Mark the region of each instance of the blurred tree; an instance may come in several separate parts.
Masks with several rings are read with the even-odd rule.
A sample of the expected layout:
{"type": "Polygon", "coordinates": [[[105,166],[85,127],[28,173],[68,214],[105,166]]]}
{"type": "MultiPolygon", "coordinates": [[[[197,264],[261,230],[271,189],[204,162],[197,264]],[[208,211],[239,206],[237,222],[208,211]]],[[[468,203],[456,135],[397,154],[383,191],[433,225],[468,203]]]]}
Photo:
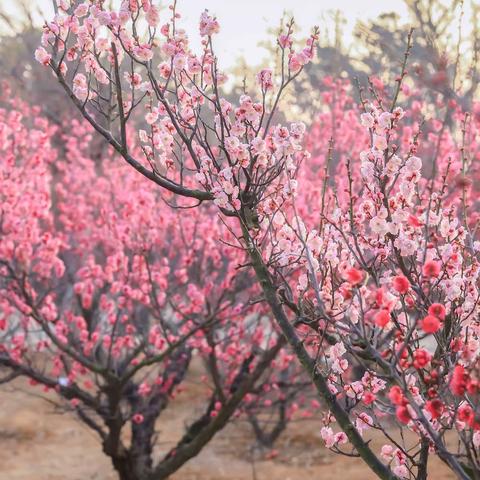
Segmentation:
{"type": "MultiPolygon", "coordinates": [[[[35,18],[44,18],[38,6],[33,5],[27,0],[18,0],[17,4],[18,14],[9,13],[4,8],[0,9],[0,69],[2,73],[2,79],[6,81],[13,97],[22,99],[31,105],[41,106],[42,114],[60,127],[64,118],[78,118],[76,111],[65,97],[61,85],[51,81],[51,74],[35,61],[34,52],[40,40],[41,31],[35,18]]],[[[6,83],[1,83],[0,88],[0,93],[5,93],[6,83]]]]}
{"type": "Polygon", "coordinates": [[[362,60],[371,74],[384,70],[384,66],[393,66],[399,63],[409,28],[415,27],[415,38],[410,60],[414,67],[414,76],[418,87],[427,87],[431,95],[440,94],[443,100],[453,99],[468,109],[479,85],[478,69],[478,56],[480,45],[479,27],[478,26],[480,6],[476,1],[469,4],[471,29],[464,20],[465,6],[463,0],[404,0],[408,8],[411,19],[410,25],[402,25],[395,13],[384,14],[376,20],[365,23],[359,22],[354,35],[368,48],[362,60]],[[460,83],[460,78],[465,80],[460,83]]]}
{"type": "MultiPolygon", "coordinates": [[[[413,67],[409,74],[412,86],[429,95],[429,99],[448,106],[448,100],[453,100],[465,110],[469,110],[479,86],[478,66],[480,45],[480,3],[471,1],[467,6],[461,0],[404,0],[410,15],[410,21],[402,23],[396,12],[385,13],[374,19],[365,22],[359,21],[354,30],[355,44],[348,45],[344,40],[343,31],[345,19],[341,12],[332,12],[333,32],[328,32],[321,38],[316,60],[307,66],[304,80],[296,83],[286,110],[290,111],[291,104],[295,104],[295,116],[299,112],[310,112],[311,118],[303,118],[311,121],[319,110],[321,103],[321,92],[329,88],[323,81],[327,77],[334,79],[358,79],[365,85],[368,77],[374,77],[384,72],[383,85],[395,85],[395,78],[400,72],[409,30],[414,27],[414,40],[409,62],[413,67]],[[465,16],[466,7],[470,10],[465,16]]],[[[385,90],[385,94],[393,94],[385,90]]]]}

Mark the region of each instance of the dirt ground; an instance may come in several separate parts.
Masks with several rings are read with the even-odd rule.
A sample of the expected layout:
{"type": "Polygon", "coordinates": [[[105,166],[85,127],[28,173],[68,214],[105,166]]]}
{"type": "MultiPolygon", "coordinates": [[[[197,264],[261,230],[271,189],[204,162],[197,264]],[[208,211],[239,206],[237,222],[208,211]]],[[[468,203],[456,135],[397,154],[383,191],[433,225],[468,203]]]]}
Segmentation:
{"type": "MultiPolygon", "coordinates": [[[[71,414],[59,413],[55,405],[39,396],[40,392],[32,393],[32,389],[21,380],[0,388],[0,480],[117,480],[107,458],[102,454],[99,442],[94,434],[71,414]]],[[[294,423],[278,443],[278,457],[267,460],[268,452],[256,456],[255,463],[251,461],[252,436],[249,428],[243,424],[232,425],[219,434],[203,451],[198,457],[193,459],[179,472],[172,476],[172,480],[342,480],[367,480],[376,478],[359,460],[333,455],[323,447],[319,434],[320,426],[316,419],[294,423]]],[[[184,422],[191,418],[194,393],[185,393],[175,402],[175,407],[159,425],[163,448],[167,448],[181,435],[184,422]]],[[[436,480],[445,480],[454,478],[437,460],[430,465],[429,477],[436,480]]]]}

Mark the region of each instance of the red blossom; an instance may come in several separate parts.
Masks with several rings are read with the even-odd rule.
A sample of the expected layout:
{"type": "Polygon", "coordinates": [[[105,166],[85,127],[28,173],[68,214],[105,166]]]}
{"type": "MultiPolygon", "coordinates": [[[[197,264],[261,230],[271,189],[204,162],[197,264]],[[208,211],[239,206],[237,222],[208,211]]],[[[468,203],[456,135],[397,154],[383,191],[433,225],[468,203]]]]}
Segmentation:
{"type": "Polygon", "coordinates": [[[422,226],[422,222],[416,216],[412,215],[411,214],[408,218],[408,224],[414,227],[418,227],[422,226]]]}
{"type": "Polygon", "coordinates": [[[138,413],[137,413],[133,415],[132,420],[134,423],[139,424],[143,423],[144,419],[144,416],[142,414],[138,413]]]}
{"type": "Polygon", "coordinates": [[[437,303],[435,303],[430,306],[428,310],[428,314],[434,316],[443,321],[445,319],[446,311],[445,307],[441,304],[437,303]]]}
{"type": "Polygon", "coordinates": [[[392,386],[388,394],[388,396],[391,402],[396,405],[400,405],[402,404],[404,400],[404,396],[402,391],[400,387],[396,385],[392,386]]]}
{"type": "Polygon", "coordinates": [[[441,265],[439,262],[433,261],[427,261],[423,266],[423,267],[422,271],[424,276],[429,277],[435,278],[438,277],[441,269],[441,265]]]}
{"type": "Polygon", "coordinates": [[[434,399],[426,402],[425,407],[425,408],[430,414],[432,418],[432,419],[436,419],[440,417],[444,410],[444,406],[442,402],[438,399],[434,399]]]}
{"type": "Polygon", "coordinates": [[[368,391],[365,391],[362,397],[363,404],[364,402],[366,405],[370,405],[374,403],[377,397],[372,393],[368,391]]]}
{"type": "Polygon", "coordinates": [[[403,295],[407,293],[410,287],[410,283],[408,279],[404,276],[400,275],[393,278],[393,286],[395,290],[399,293],[403,295]]]}
{"type": "Polygon", "coordinates": [[[383,309],[376,313],[374,320],[376,325],[382,328],[386,326],[389,322],[391,318],[388,310],[383,309]]]}
{"type": "Polygon", "coordinates": [[[465,371],[465,368],[461,365],[456,365],[453,372],[450,384],[450,388],[453,394],[461,397],[465,394],[467,387],[467,382],[468,376],[465,371]]]}
{"type": "Polygon", "coordinates": [[[413,355],[414,356],[414,360],[413,364],[415,368],[422,368],[426,367],[429,363],[431,359],[431,355],[427,350],[420,348],[415,351],[413,355]]]}
{"type": "Polygon", "coordinates": [[[364,273],[362,271],[353,267],[348,269],[347,269],[345,273],[346,279],[350,284],[354,286],[359,284],[363,281],[364,277],[364,273]]]}
{"type": "Polygon", "coordinates": [[[420,323],[422,330],[426,333],[431,334],[435,333],[440,329],[441,325],[441,324],[438,318],[432,315],[428,315],[422,319],[420,323]]]}
{"type": "Polygon", "coordinates": [[[408,424],[411,420],[411,416],[406,406],[398,406],[396,409],[396,415],[399,421],[404,424],[408,424]]]}

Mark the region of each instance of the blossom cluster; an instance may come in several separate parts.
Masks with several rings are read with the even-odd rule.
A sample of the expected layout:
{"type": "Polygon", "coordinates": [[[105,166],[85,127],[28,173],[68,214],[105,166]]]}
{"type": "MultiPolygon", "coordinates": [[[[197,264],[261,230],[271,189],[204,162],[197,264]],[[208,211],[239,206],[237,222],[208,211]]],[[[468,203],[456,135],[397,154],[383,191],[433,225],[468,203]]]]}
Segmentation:
{"type": "MultiPolygon", "coordinates": [[[[303,48],[295,49],[291,25],[280,35],[278,42],[286,60],[283,80],[277,85],[271,69],[263,69],[257,74],[258,93],[241,95],[236,105],[219,95],[219,90],[227,78],[218,68],[212,48],[214,35],[219,31],[218,21],[206,11],[201,15],[199,27],[203,51],[198,55],[190,49],[188,35],[178,24],[180,15],[174,6],[170,7],[171,14],[162,26],[158,10],[151,2],[122,2],[119,10],[109,10],[101,3],[86,1],[72,11],[68,2],[61,2],[58,15],[45,25],[41,46],[35,54],[39,62],[51,66],[73,95],[93,116],[95,110],[106,108],[102,86],[111,83],[117,85],[112,93],[121,125],[143,106],[144,127],[137,129],[142,151],[139,161],[166,185],[172,188],[179,186],[192,192],[198,188],[213,196],[217,205],[223,209],[239,214],[243,203],[260,215],[273,210],[295,193],[296,183],[294,178],[297,167],[306,155],[301,146],[306,126],[297,122],[288,127],[272,124],[275,107],[270,111],[266,107],[314,57],[316,32],[309,37],[303,48]],[[146,28],[144,37],[135,33],[146,28]],[[195,171],[196,175],[185,175],[185,171],[195,171]],[[52,61],[51,50],[57,53],[52,61]],[[75,71],[72,79],[67,73],[75,71]]],[[[117,144],[126,142],[123,137],[117,144]]]]}

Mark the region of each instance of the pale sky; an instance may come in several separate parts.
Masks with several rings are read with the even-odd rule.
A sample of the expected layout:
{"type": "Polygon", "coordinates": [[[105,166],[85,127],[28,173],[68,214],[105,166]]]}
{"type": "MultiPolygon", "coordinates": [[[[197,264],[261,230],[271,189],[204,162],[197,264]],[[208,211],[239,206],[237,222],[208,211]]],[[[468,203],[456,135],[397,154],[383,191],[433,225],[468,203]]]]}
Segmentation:
{"type": "MultiPolygon", "coordinates": [[[[258,46],[259,41],[269,39],[266,28],[278,25],[284,11],[292,14],[304,35],[316,24],[323,28],[328,24],[333,25],[328,19],[328,12],[337,9],[346,17],[345,40],[350,41],[352,28],[357,19],[367,20],[387,11],[395,11],[404,19],[408,18],[403,0],[178,0],[177,5],[183,17],[181,23],[188,33],[194,47],[198,42],[198,30],[197,23],[201,12],[206,8],[218,17],[221,27],[221,32],[215,39],[216,51],[222,67],[227,69],[234,65],[237,59],[242,55],[250,65],[258,64],[265,55],[265,50],[258,46]]],[[[26,0],[34,11],[38,6],[44,13],[45,17],[50,17],[52,12],[51,0],[26,0]]],[[[0,8],[10,13],[17,11],[18,0],[0,0],[0,8]]],[[[164,5],[170,3],[163,1],[164,5]]]]}

